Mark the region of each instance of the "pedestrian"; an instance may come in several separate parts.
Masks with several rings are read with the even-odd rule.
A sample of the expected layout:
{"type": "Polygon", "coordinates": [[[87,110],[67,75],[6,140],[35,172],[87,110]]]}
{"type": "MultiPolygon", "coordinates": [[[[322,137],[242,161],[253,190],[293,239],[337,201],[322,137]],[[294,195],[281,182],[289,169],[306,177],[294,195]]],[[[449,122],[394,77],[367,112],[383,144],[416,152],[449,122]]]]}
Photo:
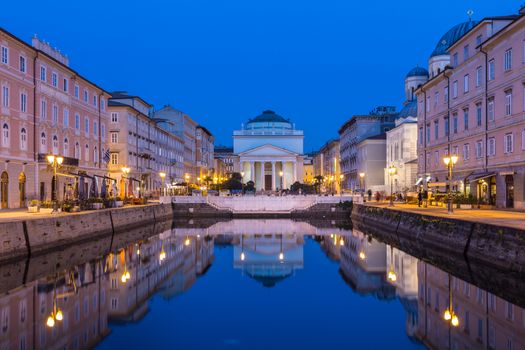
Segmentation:
{"type": "Polygon", "coordinates": [[[421,207],[423,198],[422,192],[420,190],[418,193],[418,207],[421,207]]]}
{"type": "Polygon", "coordinates": [[[372,196],[372,192],[370,188],[367,193],[368,193],[368,200],[370,203],[372,196]]]}

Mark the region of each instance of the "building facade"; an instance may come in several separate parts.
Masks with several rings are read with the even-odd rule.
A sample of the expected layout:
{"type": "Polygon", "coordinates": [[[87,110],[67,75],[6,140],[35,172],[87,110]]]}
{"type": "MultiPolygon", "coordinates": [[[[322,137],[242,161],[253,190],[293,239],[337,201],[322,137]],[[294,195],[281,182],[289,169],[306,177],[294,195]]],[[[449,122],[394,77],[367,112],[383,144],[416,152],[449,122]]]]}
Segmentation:
{"type": "Polygon", "coordinates": [[[386,134],[384,133],[379,135],[373,136],[363,140],[356,146],[356,163],[358,164],[357,173],[357,181],[358,181],[353,190],[361,192],[366,192],[370,190],[373,192],[381,192],[385,190],[384,183],[384,168],[386,161],[386,134]],[[364,174],[363,178],[360,174],[364,174]]]}
{"type": "Polygon", "coordinates": [[[234,169],[235,158],[232,147],[219,146],[215,146],[214,151],[215,166],[214,167],[216,170],[217,176],[221,178],[230,178],[234,171],[234,169]]]}
{"type": "Polygon", "coordinates": [[[425,187],[444,192],[448,187],[447,167],[443,164],[443,158],[451,153],[458,156],[451,181],[452,189],[477,198],[479,202],[507,208],[525,208],[525,92],[523,78],[525,71],[525,53],[523,39],[525,32],[525,19],[522,15],[485,18],[480,21],[469,21],[453,27],[440,40],[429,61],[432,78],[417,91],[418,107],[418,172],[425,187]],[[437,59],[445,65],[442,69],[436,63],[437,59]]]}
{"type": "Polygon", "coordinates": [[[302,130],[297,130],[290,120],[285,119],[274,112],[268,110],[251,120],[239,130],[234,131],[233,135],[234,149],[234,154],[239,157],[235,170],[243,175],[243,182],[253,181],[257,190],[268,190],[287,189],[295,182],[303,179],[303,148],[304,134],[302,130]]]}
{"type": "Polygon", "coordinates": [[[386,106],[382,106],[376,108],[367,115],[354,115],[339,129],[340,141],[341,167],[344,176],[343,187],[345,189],[354,190],[358,189],[360,181],[359,174],[359,167],[357,156],[357,145],[364,139],[384,133],[395,126],[394,121],[396,116],[395,107],[386,106]]]}
{"type": "Polygon", "coordinates": [[[214,137],[208,129],[200,125],[196,127],[195,147],[196,167],[196,172],[201,180],[203,180],[207,177],[213,177],[215,172],[214,167],[214,137]]]}
{"type": "Polygon", "coordinates": [[[322,190],[334,193],[340,193],[341,188],[341,184],[344,180],[341,172],[340,159],[340,143],[339,139],[334,139],[329,141],[321,148],[313,159],[313,165],[315,176],[322,176],[323,178],[322,190]]]}

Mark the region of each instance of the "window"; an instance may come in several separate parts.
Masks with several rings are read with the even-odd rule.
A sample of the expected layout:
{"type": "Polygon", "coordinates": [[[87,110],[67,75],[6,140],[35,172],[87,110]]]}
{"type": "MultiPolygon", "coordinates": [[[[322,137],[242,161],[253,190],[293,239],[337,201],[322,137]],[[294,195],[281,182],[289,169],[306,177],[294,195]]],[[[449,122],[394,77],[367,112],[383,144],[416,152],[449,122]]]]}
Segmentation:
{"type": "Polygon", "coordinates": [[[47,153],[47,142],[46,135],[43,131],[41,134],[40,143],[40,153],[47,153]]]}
{"type": "Polygon", "coordinates": [[[482,124],[482,105],[481,103],[477,103],[476,106],[476,116],[477,126],[481,126],[482,124]]]}
{"type": "Polygon", "coordinates": [[[63,126],[67,128],[69,127],[69,110],[66,108],[64,108],[63,113],[63,126]]]}
{"type": "Polygon", "coordinates": [[[453,98],[457,98],[458,94],[458,82],[457,80],[453,82],[453,98]]]}
{"type": "Polygon", "coordinates": [[[419,129],[419,144],[422,145],[423,145],[423,129],[421,126],[419,129]]]}
{"type": "Polygon", "coordinates": [[[8,64],[9,62],[9,55],[8,48],[4,46],[2,46],[1,49],[1,62],[4,64],[8,64]]]}
{"type": "Polygon", "coordinates": [[[430,106],[431,100],[430,96],[428,96],[426,102],[426,111],[429,112],[430,110],[430,106]]]}
{"type": "Polygon", "coordinates": [[[98,148],[95,146],[93,150],[93,159],[94,163],[98,163],[98,148]]]}
{"type": "Polygon", "coordinates": [[[454,146],[452,150],[452,154],[458,156],[459,154],[459,146],[454,146]]]}
{"type": "Polygon", "coordinates": [[[58,122],[58,106],[55,104],[53,104],[52,111],[52,121],[53,125],[56,125],[58,122]]]}
{"type": "Polygon", "coordinates": [[[439,136],[439,120],[435,120],[434,123],[434,131],[435,139],[437,140],[439,136]]]}
{"type": "Polygon", "coordinates": [[[513,133],[508,133],[504,135],[504,153],[512,153],[513,151],[513,133]]]}
{"type": "Polygon", "coordinates": [[[464,114],[464,130],[468,130],[469,128],[469,112],[468,108],[467,108],[463,110],[464,114]]]}
{"type": "Polygon", "coordinates": [[[9,147],[9,126],[5,123],[2,128],[2,146],[5,147],[9,147]]]}
{"type": "Polygon", "coordinates": [[[100,100],[100,106],[102,111],[105,111],[105,99],[102,97],[100,100]]]}
{"type": "Polygon", "coordinates": [[[430,142],[430,135],[431,131],[430,128],[430,124],[427,124],[426,129],[426,138],[427,146],[430,142]]]}
{"type": "Polygon", "coordinates": [[[88,102],[88,91],[86,90],[84,90],[84,102],[88,102]]]}
{"type": "Polygon", "coordinates": [[[19,59],[19,68],[20,72],[25,73],[26,71],[26,58],[22,56],[20,56],[19,59]]]}
{"type": "Polygon", "coordinates": [[[87,143],[85,146],[85,157],[84,157],[86,162],[89,162],[89,146],[87,143]]]}
{"type": "Polygon", "coordinates": [[[68,138],[66,138],[64,139],[63,150],[63,155],[67,157],[68,155],[69,157],[69,143],[68,138]]]}
{"type": "Polygon", "coordinates": [[[458,63],[458,56],[457,52],[453,54],[453,60],[452,58],[453,66],[453,67],[457,67],[458,63]]]}
{"type": "Polygon", "coordinates": [[[119,164],[118,159],[118,153],[111,153],[111,164],[113,165],[117,165],[119,164]]]}
{"type": "Polygon", "coordinates": [[[464,77],[464,93],[467,93],[469,90],[469,76],[467,73],[464,77]]]}
{"type": "Polygon", "coordinates": [[[476,148],[475,150],[476,154],[476,158],[478,158],[478,159],[482,157],[482,142],[483,141],[479,140],[477,141],[476,142],[476,148]]]}
{"type": "Polygon", "coordinates": [[[76,85],[74,87],[74,95],[78,100],[79,96],[79,87],[80,86],[76,85]]]}
{"type": "Polygon", "coordinates": [[[111,122],[113,123],[117,123],[118,121],[118,113],[114,112],[112,112],[111,115],[111,122]]]}
{"type": "Polygon", "coordinates": [[[89,137],[89,128],[90,128],[89,124],[89,120],[86,116],[85,119],[85,133],[86,137],[89,137]]]}
{"type": "Polygon", "coordinates": [[[469,160],[470,156],[470,145],[468,144],[464,144],[463,149],[463,159],[465,160],[469,160]]]}
{"type": "MultiPolygon", "coordinates": [[[[525,150],[525,128],[522,132],[522,150],[525,150]]],[[[525,317],[524,320],[525,322],[525,317]]]]}
{"type": "Polygon", "coordinates": [[[80,129],[80,116],[77,112],[75,115],[75,129],[78,130],[80,129]]]}
{"type": "Polygon", "coordinates": [[[456,134],[457,134],[458,130],[458,115],[459,114],[455,113],[453,115],[453,133],[456,134]]]}
{"type": "Polygon", "coordinates": [[[57,87],[58,85],[58,76],[56,72],[53,72],[52,75],[52,85],[53,87],[57,87]]]}
{"type": "Polygon", "coordinates": [[[80,150],[80,146],[78,142],[76,142],[74,149],[74,156],[76,159],[80,159],[80,154],[81,154],[80,150]]]}
{"type": "Polygon", "coordinates": [[[111,132],[111,143],[118,143],[118,132],[111,132]]]}
{"type": "Polygon", "coordinates": [[[46,67],[42,65],[40,67],[40,80],[45,82],[46,80],[46,67]]]}
{"type": "Polygon", "coordinates": [[[506,310],[506,315],[507,319],[512,320],[514,320],[514,311],[513,304],[509,302],[506,302],[507,305],[506,310]]]}
{"type": "Polygon", "coordinates": [[[445,135],[447,136],[449,135],[449,131],[450,127],[449,118],[447,117],[444,118],[445,124],[445,135]]]}
{"type": "Polygon", "coordinates": [[[480,87],[482,83],[482,67],[480,66],[476,68],[476,87],[480,87]]]}
{"type": "Polygon", "coordinates": [[[9,329],[9,309],[8,307],[4,307],[2,310],[1,319],[2,333],[7,333],[9,329]]]}
{"type": "Polygon", "coordinates": [[[21,93],[20,96],[20,111],[25,113],[26,111],[27,113],[27,94],[23,93],[21,93]]]}
{"type": "Polygon", "coordinates": [[[93,124],[93,135],[96,139],[98,135],[98,130],[97,126],[98,126],[96,121],[94,121],[93,124]]]}
{"type": "Polygon", "coordinates": [[[93,106],[96,107],[97,105],[97,96],[95,95],[93,95],[93,106]]]}
{"type": "Polygon", "coordinates": [[[9,108],[9,87],[5,86],[2,86],[2,106],[7,108],[8,106],[9,108]]]}
{"type": "Polygon", "coordinates": [[[496,155],[496,138],[492,137],[490,138],[489,139],[488,152],[489,156],[493,156],[496,155]]]}
{"type": "Polygon", "coordinates": [[[487,78],[491,81],[494,80],[495,76],[495,64],[494,59],[493,59],[488,62],[488,73],[489,77],[487,78]]]}
{"type": "Polygon", "coordinates": [[[103,122],[101,125],[101,138],[104,142],[105,141],[105,137],[106,133],[105,125],[103,122]]]}
{"type": "Polygon", "coordinates": [[[465,61],[469,59],[469,45],[465,45],[463,49],[464,58],[464,62],[465,61]]]}
{"type": "Polygon", "coordinates": [[[505,92],[505,115],[507,116],[511,116],[512,114],[512,90],[508,90],[506,91],[505,92]]]}
{"type": "Polygon", "coordinates": [[[476,46],[479,46],[482,42],[482,36],[481,34],[477,36],[476,39],[476,46]]]}
{"type": "Polygon", "coordinates": [[[488,119],[489,121],[493,121],[495,120],[494,105],[494,97],[490,98],[489,97],[487,106],[488,108],[488,119]]]}
{"type": "Polygon", "coordinates": [[[52,139],[52,144],[53,154],[58,154],[59,152],[58,147],[59,149],[58,138],[55,134],[52,139]]]}
{"type": "Polygon", "coordinates": [[[68,92],[68,80],[65,78],[63,78],[63,90],[64,92],[68,92]]]}
{"type": "Polygon", "coordinates": [[[20,134],[20,149],[24,151],[27,150],[27,132],[25,128],[22,128],[20,134]]]}
{"type": "Polygon", "coordinates": [[[505,51],[504,56],[504,70],[507,71],[511,70],[512,66],[512,49],[509,49],[505,51]]]}
{"type": "Polygon", "coordinates": [[[449,95],[449,91],[448,86],[444,88],[444,103],[447,103],[448,101],[449,95]]]}

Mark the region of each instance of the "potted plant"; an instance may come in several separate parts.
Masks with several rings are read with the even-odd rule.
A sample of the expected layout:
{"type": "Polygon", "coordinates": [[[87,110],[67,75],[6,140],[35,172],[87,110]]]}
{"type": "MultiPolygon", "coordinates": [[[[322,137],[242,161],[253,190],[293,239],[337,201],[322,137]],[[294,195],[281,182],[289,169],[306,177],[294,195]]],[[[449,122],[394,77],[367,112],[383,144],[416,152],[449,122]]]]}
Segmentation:
{"type": "Polygon", "coordinates": [[[89,201],[90,205],[91,208],[96,210],[104,208],[103,207],[103,199],[101,198],[91,198],[87,201],[89,201]]]}
{"type": "Polygon", "coordinates": [[[38,200],[34,199],[30,201],[28,207],[28,212],[32,213],[36,213],[40,211],[40,203],[38,200]]]}
{"type": "Polygon", "coordinates": [[[116,207],[122,207],[124,202],[123,203],[123,199],[120,197],[116,197],[115,199],[115,203],[116,207]]]}

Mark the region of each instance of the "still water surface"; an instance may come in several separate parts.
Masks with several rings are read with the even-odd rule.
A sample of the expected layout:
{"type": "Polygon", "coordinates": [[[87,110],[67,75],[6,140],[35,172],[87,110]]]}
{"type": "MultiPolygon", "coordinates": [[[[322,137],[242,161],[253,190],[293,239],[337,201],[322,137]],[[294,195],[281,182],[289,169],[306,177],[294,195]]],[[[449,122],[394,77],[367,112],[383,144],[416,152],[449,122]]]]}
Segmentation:
{"type": "MultiPolygon", "coordinates": [[[[283,220],[234,220],[197,228],[192,225],[179,226],[158,235],[114,247],[78,265],[65,268],[51,263],[41,271],[42,276],[10,290],[3,290],[0,299],[0,349],[120,349],[170,348],[191,349],[417,349],[429,348],[448,349],[525,349],[525,322],[523,309],[414,257],[361,232],[283,220]],[[442,318],[452,296],[452,311],[458,316],[459,326],[454,327],[442,318]],[[47,325],[54,314],[54,327],[47,325]]],[[[0,278],[8,278],[5,268],[0,278]]]]}

